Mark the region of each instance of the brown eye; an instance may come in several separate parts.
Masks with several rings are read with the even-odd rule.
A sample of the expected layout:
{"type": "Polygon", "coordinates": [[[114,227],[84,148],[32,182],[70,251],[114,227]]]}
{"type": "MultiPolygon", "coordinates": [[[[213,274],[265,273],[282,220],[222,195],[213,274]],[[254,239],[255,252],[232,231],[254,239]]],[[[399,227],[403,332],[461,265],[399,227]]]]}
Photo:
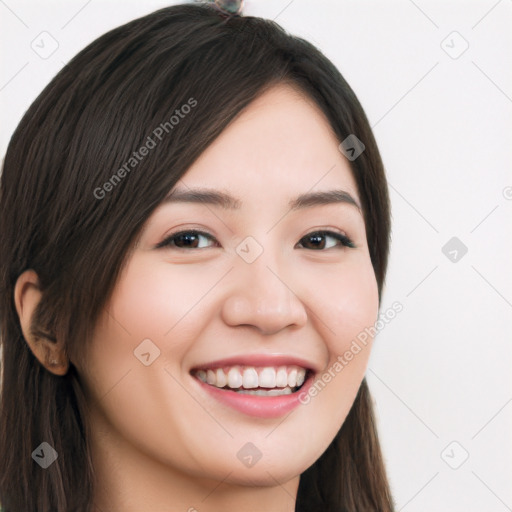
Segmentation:
{"type": "Polygon", "coordinates": [[[345,235],[331,231],[318,231],[307,234],[299,243],[306,248],[316,250],[323,250],[332,248],[337,246],[340,247],[347,247],[354,248],[355,246],[351,240],[345,235]],[[328,244],[325,239],[333,239],[337,242],[328,244]]]}
{"type": "Polygon", "coordinates": [[[175,247],[181,249],[199,249],[208,248],[204,244],[204,240],[210,240],[215,241],[214,237],[209,234],[208,233],[194,230],[186,230],[188,231],[183,231],[172,234],[156,246],[156,248],[167,247],[175,247]],[[204,246],[200,247],[201,243],[204,246]]]}

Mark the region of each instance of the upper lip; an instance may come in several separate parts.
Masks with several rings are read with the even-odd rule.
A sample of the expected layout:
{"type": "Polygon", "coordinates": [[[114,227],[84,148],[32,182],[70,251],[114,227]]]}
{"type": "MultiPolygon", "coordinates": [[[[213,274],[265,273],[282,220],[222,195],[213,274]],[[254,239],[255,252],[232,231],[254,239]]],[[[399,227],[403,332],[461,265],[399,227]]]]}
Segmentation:
{"type": "Polygon", "coordinates": [[[303,358],[291,355],[279,354],[272,355],[270,354],[244,354],[216,360],[196,365],[192,368],[192,371],[220,368],[239,365],[247,366],[260,367],[298,366],[317,373],[319,370],[318,366],[303,358]]]}

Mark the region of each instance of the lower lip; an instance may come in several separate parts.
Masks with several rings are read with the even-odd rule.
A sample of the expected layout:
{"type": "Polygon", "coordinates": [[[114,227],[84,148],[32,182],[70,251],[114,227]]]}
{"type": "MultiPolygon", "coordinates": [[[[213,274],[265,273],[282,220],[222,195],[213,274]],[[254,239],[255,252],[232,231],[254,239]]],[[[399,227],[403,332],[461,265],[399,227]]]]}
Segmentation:
{"type": "Polygon", "coordinates": [[[220,402],[229,406],[249,416],[264,418],[278,418],[290,412],[301,404],[299,397],[308,392],[309,388],[313,381],[313,375],[310,375],[299,390],[291,394],[279,396],[263,396],[244,394],[215,387],[208,384],[195,377],[193,377],[203,389],[220,402]]]}

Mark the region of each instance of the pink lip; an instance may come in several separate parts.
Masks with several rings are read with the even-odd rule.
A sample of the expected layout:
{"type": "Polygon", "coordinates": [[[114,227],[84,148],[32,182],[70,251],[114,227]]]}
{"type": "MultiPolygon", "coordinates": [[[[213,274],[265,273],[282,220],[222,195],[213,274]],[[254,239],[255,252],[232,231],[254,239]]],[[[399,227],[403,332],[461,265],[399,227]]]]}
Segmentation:
{"type": "MultiPolygon", "coordinates": [[[[233,408],[247,415],[262,418],[278,418],[290,412],[301,404],[299,397],[308,392],[309,387],[312,385],[314,375],[311,373],[300,389],[301,390],[288,395],[276,396],[262,396],[243,394],[209,385],[194,377],[194,380],[208,393],[214,398],[220,402],[233,408]]],[[[251,366],[255,364],[251,360],[251,366]]],[[[296,363],[287,363],[290,364],[298,364],[296,363]]],[[[209,365],[208,368],[213,368],[209,365]]]]}
{"type": "Polygon", "coordinates": [[[292,356],[280,355],[270,355],[260,354],[250,355],[246,354],[222,359],[211,362],[198,365],[193,368],[193,370],[202,370],[222,368],[239,365],[240,366],[268,367],[289,366],[293,365],[317,372],[319,370],[313,367],[311,363],[303,359],[292,356]]]}

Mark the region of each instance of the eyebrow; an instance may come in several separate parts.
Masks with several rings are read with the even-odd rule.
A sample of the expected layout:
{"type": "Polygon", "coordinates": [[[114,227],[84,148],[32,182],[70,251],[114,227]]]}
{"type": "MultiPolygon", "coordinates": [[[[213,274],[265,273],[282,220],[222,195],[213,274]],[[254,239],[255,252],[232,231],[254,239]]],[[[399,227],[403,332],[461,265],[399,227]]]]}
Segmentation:
{"type": "MultiPolygon", "coordinates": [[[[207,204],[220,207],[224,209],[237,210],[241,208],[242,204],[241,200],[232,196],[228,193],[213,189],[199,188],[190,188],[186,190],[182,189],[175,189],[164,199],[164,204],[179,202],[207,204]]],[[[332,204],[338,203],[351,205],[357,208],[361,213],[361,208],[357,201],[346,191],[337,189],[326,191],[310,192],[302,194],[290,200],[287,206],[292,210],[299,210],[316,206],[332,204]]]]}

